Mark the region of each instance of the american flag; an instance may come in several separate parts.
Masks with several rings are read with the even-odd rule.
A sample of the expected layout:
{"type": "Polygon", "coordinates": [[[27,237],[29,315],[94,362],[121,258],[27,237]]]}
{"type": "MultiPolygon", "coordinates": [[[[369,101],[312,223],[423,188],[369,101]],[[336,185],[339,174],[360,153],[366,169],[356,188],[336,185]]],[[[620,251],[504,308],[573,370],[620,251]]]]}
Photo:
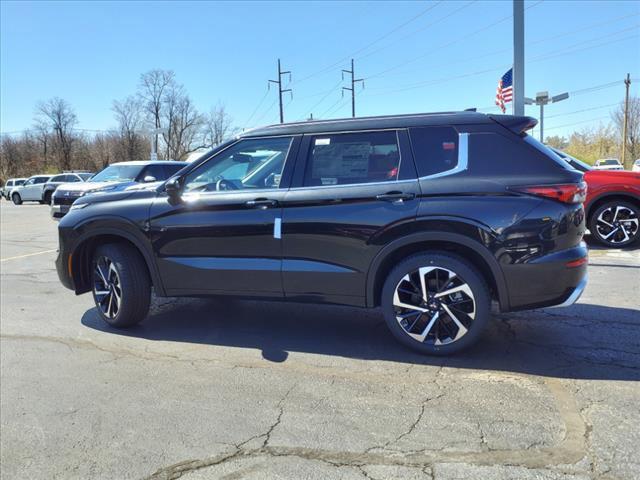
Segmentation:
{"type": "Polygon", "coordinates": [[[497,89],[495,103],[499,106],[503,113],[507,112],[506,111],[505,104],[511,102],[513,98],[513,90],[512,73],[512,69],[509,69],[501,78],[498,83],[498,87],[497,89]]]}

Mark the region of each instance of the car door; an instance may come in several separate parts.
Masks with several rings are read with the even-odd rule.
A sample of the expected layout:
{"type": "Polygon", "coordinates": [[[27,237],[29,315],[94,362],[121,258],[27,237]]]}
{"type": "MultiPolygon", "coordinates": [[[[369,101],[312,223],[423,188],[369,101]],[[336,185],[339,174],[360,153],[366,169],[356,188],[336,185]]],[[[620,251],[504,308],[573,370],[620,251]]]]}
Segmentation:
{"type": "Polygon", "coordinates": [[[385,130],[363,132],[322,134],[305,136],[302,142],[291,189],[287,194],[283,206],[282,230],[283,248],[283,288],[287,297],[360,305],[364,303],[366,278],[369,265],[381,247],[381,239],[385,232],[413,219],[417,213],[419,188],[406,130],[385,130]]]}
{"type": "Polygon", "coordinates": [[[280,223],[282,202],[290,176],[291,160],[295,155],[301,137],[288,136],[242,139],[223,150],[181,177],[181,195],[178,202],[162,194],[152,207],[150,218],[151,240],[164,286],[169,294],[229,294],[271,296],[282,296],[280,223]]]}
{"type": "Polygon", "coordinates": [[[24,184],[20,192],[21,199],[24,201],[34,200],[36,196],[35,193],[39,186],[35,184],[37,178],[29,178],[24,184]]]}

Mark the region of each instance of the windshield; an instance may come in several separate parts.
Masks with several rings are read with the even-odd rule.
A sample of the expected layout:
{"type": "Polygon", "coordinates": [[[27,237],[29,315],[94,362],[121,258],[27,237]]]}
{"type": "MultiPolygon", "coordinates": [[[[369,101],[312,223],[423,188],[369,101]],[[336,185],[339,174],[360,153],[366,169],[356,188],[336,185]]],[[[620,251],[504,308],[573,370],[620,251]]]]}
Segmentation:
{"type": "Polygon", "coordinates": [[[115,182],[132,181],[136,178],[143,166],[144,165],[111,165],[95,175],[88,181],[93,182],[115,182]]]}
{"type": "Polygon", "coordinates": [[[617,159],[606,159],[602,160],[599,160],[598,164],[599,163],[601,165],[611,165],[615,166],[619,165],[619,163],[617,159]]]}
{"type": "Polygon", "coordinates": [[[591,170],[592,170],[592,166],[558,149],[551,147],[549,147],[560,157],[570,164],[574,168],[581,171],[585,172],[591,170]]]}

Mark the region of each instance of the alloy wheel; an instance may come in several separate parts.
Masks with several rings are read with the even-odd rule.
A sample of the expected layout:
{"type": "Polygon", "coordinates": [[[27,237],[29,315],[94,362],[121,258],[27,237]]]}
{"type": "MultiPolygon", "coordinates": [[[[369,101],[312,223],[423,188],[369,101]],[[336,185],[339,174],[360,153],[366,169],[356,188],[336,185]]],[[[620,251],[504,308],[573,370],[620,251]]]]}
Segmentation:
{"type": "Polygon", "coordinates": [[[638,234],[638,230],[640,226],[637,213],[633,210],[623,205],[613,205],[603,210],[598,216],[596,220],[596,227],[598,235],[605,241],[611,244],[619,244],[626,243],[638,234]]]}
{"type": "Polygon", "coordinates": [[[420,342],[437,346],[449,344],[460,340],[470,329],[476,315],[476,302],[472,289],[459,275],[448,269],[436,266],[422,267],[407,274],[400,280],[395,289],[393,303],[396,320],[407,335],[420,342]]]}
{"type": "Polygon", "coordinates": [[[96,303],[105,317],[112,319],[116,317],[120,310],[122,298],[122,290],[119,273],[118,272],[115,263],[105,256],[99,257],[95,265],[94,276],[94,286],[93,291],[96,303]]]}

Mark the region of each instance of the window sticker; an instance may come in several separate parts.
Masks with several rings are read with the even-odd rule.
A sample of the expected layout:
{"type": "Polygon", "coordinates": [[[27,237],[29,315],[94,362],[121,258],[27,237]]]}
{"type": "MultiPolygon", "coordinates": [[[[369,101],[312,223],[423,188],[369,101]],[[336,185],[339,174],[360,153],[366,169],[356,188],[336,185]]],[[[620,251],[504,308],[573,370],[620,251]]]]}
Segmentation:
{"type": "Polygon", "coordinates": [[[330,177],[345,178],[362,178],[368,176],[371,147],[370,143],[366,142],[356,142],[352,143],[340,143],[319,148],[314,149],[313,156],[312,178],[326,178],[330,177]]]}
{"type": "Polygon", "coordinates": [[[330,145],[331,139],[329,138],[316,138],[315,141],[315,146],[319,146],[330,145]]]}
{"type": "Polygon", "coordinates": [[[323,177],[325,178],[321,178],[321,181],[322,185],[337,185],[338,183],[338,182],[337,178],[333,178],[323,177]]]}

